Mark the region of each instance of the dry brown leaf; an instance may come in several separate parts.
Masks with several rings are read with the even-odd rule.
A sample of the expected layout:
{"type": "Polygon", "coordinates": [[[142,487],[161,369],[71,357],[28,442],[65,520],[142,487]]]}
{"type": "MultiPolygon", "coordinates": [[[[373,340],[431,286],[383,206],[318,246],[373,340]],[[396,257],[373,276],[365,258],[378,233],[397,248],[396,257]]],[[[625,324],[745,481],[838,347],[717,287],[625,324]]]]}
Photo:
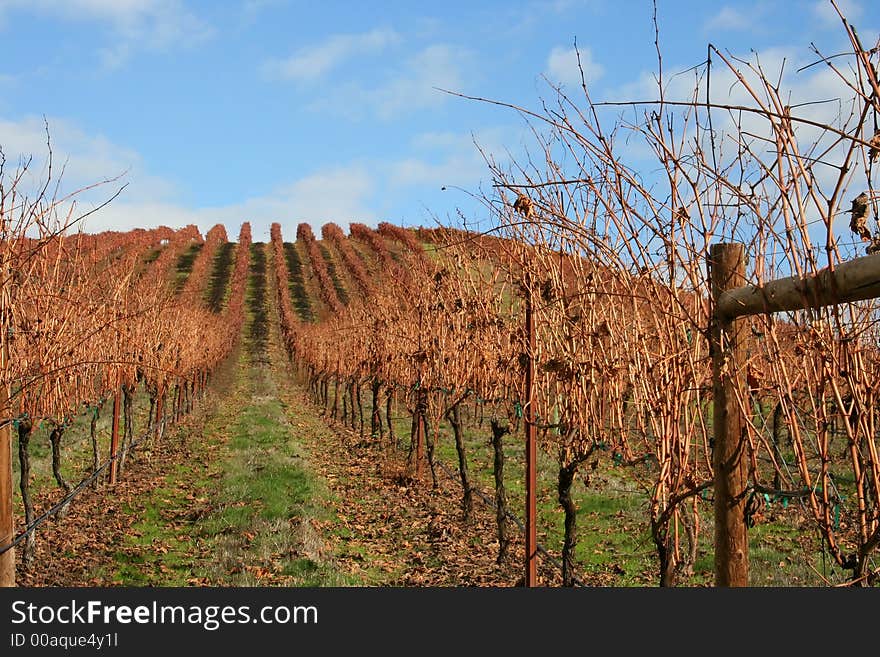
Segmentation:
{"type": "Polygon", "coordinates": [[[514,204],[513,208],[528,219],[533,215],[534,210],[532,201],[525,194],[520,194],[514,204]]]}
{"type": "Polygon", "coordinates": [[[850,229],[864,241],[871,241],[871,234],[867,227],[868,205],[868,197],[866,192],[862,192],[859,196],[852,200],[851,213],[850,229]]]}
{"type": "Polygon", "coordinates": [[[878,130],[869,141],[870,146],[869,153],[869,161],[872,162],[880,155],[880,130],[878,130]]]}

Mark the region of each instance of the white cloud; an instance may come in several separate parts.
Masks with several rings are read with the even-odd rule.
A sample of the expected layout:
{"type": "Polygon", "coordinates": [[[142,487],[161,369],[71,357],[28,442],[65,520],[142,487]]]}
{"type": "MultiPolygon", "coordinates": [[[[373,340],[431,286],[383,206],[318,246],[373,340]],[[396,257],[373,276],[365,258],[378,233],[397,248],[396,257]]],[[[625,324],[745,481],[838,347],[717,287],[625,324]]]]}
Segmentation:
{"type": "Polygon", "coordinates": [[[115,70],[123,67],[130,58],[132,51],[131,44],[124,42],[120,42],[111,47],[99,49],[98,54],[102,65],[105,70],[115,70]]]}
{"type": "MultiPolygon", "coordinates": [[[[324,222],[331,221],[344,225],[352,221],[373,224],[380,219],[369,203],[374,190],[375,181],[367,168],[357,165],[336,168],[318,171],[275,189],[263,196],[252,197],[229,205],[198,208],[190,208],[174,202],[138,198],[137,180],[133,182],[131,192],[127,189],[115,200],[83,221],[83,229],[90,233],[106,230],[128,230],[138,227],[152,227],[163,225],[178,228],[191,224],[197,225],[203,234],[217,223],[224,224],[231,239],[236,240],[241,223],[250,221],[254,241],[268,241],[271,223],[281,222],[285,239],[294,240],[298,223],[309,223],[318,235],[324,222]]],[[[80,212],[90,210],[96,202],[78,204],[80,212]]]]}
{"type": "Polygon", "coordinates": [[[487,165],[480,149],[489,154],[503,154],[516,139],[514,130],[504,127],[491,127],[469,134],[446,131],[421,133],[412,139],[411,145],[416,153],[391,163],[388,169],[388,180],[392,187],[431,186],[439,190],[441,186],[457,186],[467,188],[475,188],[479,181],[489,176],[487,165]]]}
{"type": "Polygon", "coordinates": [[[604,68],[593,60],[591,49],[582,47],[570,48],[554,47],[548,57],[546,67],[546,76],[553,83],[560,83],[567,86],[576,87],[581,87],[581,69],[583,72],[583,77],[588,85],[600,79],[604,73],[604,68]]]}
{"type": "Polygon", "coordinates": [[[313,111],[330,112],[355,119],[367,113],[384,120],[391,120],[406,114],[438,106],[451,97],[439,90],[462,91],[465,77],[463,72],[471,60],[471,52],[445,44],[435,44],[425,48],[408,59],[383,82],[368,86],[358,81],[340,85],[335,90],[324,95],[310,106],[313,111]]]}
{"type": "Polygon", "coordinates": [[[754,16],[738,9],[728,6],[724,6],[706,22],[705,29],[709,30],[726,31],[731,31],[746,30],[753,27],[754,16]]]}
{"type": "MultiPolygon", "coordinates": [[[[80,226],[84,232],[95,233],[108,230],[119,231],[126,231],[136,228],[153,228],[162,225],[177,229],[192,224],[198,225],[203,234],[215,224],[225,222],[217,221],[207,224],[202,221],[206,218],[201,213],[171,203],[153,202],[128,202],[124,193],[93,214],[86,217],[81,221],[80,226]]],[[[237,227],[233,224],[226,223],[227,231],[233,241],[237,236],[237,227]]],[[[95,207],[94,204],[80,203],[78,207],[81,214],[95,207]]],[[[239,226],[244,219],[238,222],[239,226]]]]}
{"type": "MultiPolygon", "coordinates": [[[[411,140],[411,144],[417,149],[422,150],[443,150],[459,148],[466,139],[461,133],[450,131],[443,131],[439,132],[426,132],[418,134],[411,140]]],[[[467,139],[470,143],[470,138],[467,139]]]]}
{"type": "Polygon", "coordinates": [[[436,105],[443,102],[447,97],[436,89],[459,90],[463,83],[462,70],[468,56],[457,48],[443,44],[430,46],[419,53],[409,61],[401,75],[378,88],[369,95],[370,101],[381,118],[389,119],[402,113],[436,105]]]}
{"type": "Polygon", "coordinates": [[[242,11],[245,16],[252,18],[264,11],[275,7],[284,5],[288,0],[245,0],[242,4],[242,11]]]}
{"type": "Polygon", "coordinates": [[[39,14],[60,20],[75,22],[96,22],[106,26],[111,36],[111,44],[97,49],[104,67],[117,68],[123,65],[134,52],[140,50],[165,50],[183,44],[189,46],[209,38],[214,33],[210,26],[186,8],[181,0],[66,0],[62,3],[55,0],[1,0],[0,5],[0,19],[14,11],[39,14]]]}
{"type": "Polygon", "coordinates": [[[264,64],[264,72],[270,76],[285,79],[303,81],[312,81],[324,76],[347,60],[360,55],[380,52],[399,41],[398,33],[389,28],[378,28],[368,32],[357,34],[338,34],[330,37],[319,45],[302,49],[287,59],[281,60],[272,60],[264,64]]]}
{"type": "Polygon", "coordinates": [[[351,221],[374,223],[379,219],[369,203],[375,187],[375,180],[365,166],[351,165],[318,171],[281,186],[264,195],[249,198],[228,205],[199,208],[189,208],[170,201],[137,200],[138,192],[135,180],[131,196],[126,189],[118,199],[85,220],[84,227],[89,233],[107,230],[128,230],[132,228],[165,225],[176,228],[191,224],[198,225],[203,234],[217,223],[224,224],[231,239],[236,239],[241,223],[250,221],[254,241],[268,241],[271,223],[278,221],[282,224],[285,239],[294,240],[296,227],[301,222],[309,223],[318,235],[324,222],[334,221],[342,225],[351,221]]]}
{"type": "Polygon", "coordinates": [[[486,167],[482,162],[471,156],[457,154],[437,163],[428,162],[417,158],[405,158],[394,163],[391,168],[390,181],[393,186],[431,185],[439,188],[443,186],[463,186],[474,182],[481,174],[485,174],[486,167]]]}
{"type": "MultiPolygon", "coordinates": [[[[174,193],[173,185],[159,178],[146,174],[140,155],[133,150],[120,147],[101,135],[89,135],[71,123],[61,119],[50,117],[46,119],[31,116],[18,120],[0,119],[0,146],[10,163],[17,163],[23,158],[33,158],[30,167],[30,178],[34,181],[42,180],[46,176],[49,152],[47,142],[51,142],[53,177],[60,182],[60,194],[65,195],[108,179],[120,178],[121,183],[138,180],[139,197],[164,198],[174,193]]],[[[107,189],[90,194],[101,198],[107,189]]]]}
{"type": "Polygon", "coordinates": [[[371,221],[376,219],[375,213],[369,206],[369,198],[374,193],[376,182],[372,174],[365,165],[351,165],[322,170],[301,178],[290,184],[280,188],[275,196],[275,202],[280,201],[277,216],[293,216],[312,223],[313,228],[319,228],[327,221],[371,221]]]}
{"type": "MultiPolygon", "coordinates": [[[[841,23],[839,15],[829,0],[818,0],[813,6],[813,13],[826,25],[830,27],[840,27],[841,23]]],[[[860,4],[857,0],[836,0],[837,5],[843,15],[851,24],[860,18],[862,14],[862,8],[860,4]]]]}

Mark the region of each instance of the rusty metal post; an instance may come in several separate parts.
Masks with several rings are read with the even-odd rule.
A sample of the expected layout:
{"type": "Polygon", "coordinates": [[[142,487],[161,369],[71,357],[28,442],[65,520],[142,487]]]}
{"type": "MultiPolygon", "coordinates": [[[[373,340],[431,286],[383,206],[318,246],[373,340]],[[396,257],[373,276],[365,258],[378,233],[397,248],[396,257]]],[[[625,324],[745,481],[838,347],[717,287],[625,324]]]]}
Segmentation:
{"type": "Polygon", "coordinates": [[[527,277],[526,284],[525,317],[527,341],[526,349],[527,363],[525,381],[525,402],[523,408],[525,435],[526,489],[525,518],[525,587],[533,587],[537,585],[537,541],[536,518],[536,462],[537,456],[534,405],[535,360],[536,343],[531,282],[527,277]]]}
{"type": "MultiPolygon", "coordinates": [[[[748,483],[748,443],[745,431],[745,423],[737,398],[737,372],[744,372],[746,361],[744,323],[718,311],[718,300],[724,291],[744,285],[744,247],[740,244],[713,244],[710,253],[711,280],[713,301],[713,316],[711,338],[714,405],[713,410],[713,427],[714,439],[713,456],[714,476],[715,558],[716,586],[731,587],[749,586],[749,551],[747,526],[745,517],[746,495],[748,483]]],[[[745,391],[740,389],[739,393],[744,399],[745,391]]]]}
{"type": "Polygon", "coordinates": [[[157,394],[154,425],[154,442],[158,445],[163,435],[163,427],[162,423],[164,412],[163,402],[165,398],[165,392],[163,390],[157,394]]]}
{"type": "Polygon", "coordinates": [[[112,429],[110,447],[110,458],[112,459],[109,472],[109,484],[115,484],[118,477],[118,456],[117,452],[119,447],[119,421],[121,401],[121,386],[116,385],[113,401],[113,408],[112,429]]]}
{"type": "MultiPolygon", "coordinates": [[[[13,479],[12,464],[12,441],[11,422],[6,422],[0,429],[0,547],[10,545],[14,538],[13,479]]],[[[11,547],[0,555],[0,587],[15,587],[15,549],[11,547]]],[[[1,339],[3,344],[0,350],[0,372],[7,372],[9,356],[7,336],[3,335],[1,339]]],[[[9,405],[9,389],[4,385],[0,385],[0,409],[7,409],[9,405]]],[[[5,324],[1,329],[6,330],[5,324]]]]}

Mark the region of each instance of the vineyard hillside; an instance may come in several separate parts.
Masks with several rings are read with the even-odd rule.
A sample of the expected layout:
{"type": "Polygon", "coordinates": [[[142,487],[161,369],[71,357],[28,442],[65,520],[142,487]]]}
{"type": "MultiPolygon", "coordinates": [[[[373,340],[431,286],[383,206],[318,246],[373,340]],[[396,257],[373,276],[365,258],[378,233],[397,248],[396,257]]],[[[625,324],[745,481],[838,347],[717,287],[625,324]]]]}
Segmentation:
{"type": "MultiPolygon", "coordinates": [[[[327,223],[317,236],[309,224],[272,226],[270,242],[253,242],[246,222],[234,242],[219,223],[203,236],[196,227],[50,239],[43,258],[31,258],[32,305],[21,308],[17,326],[32,335],[12,344],[13,394],[16,580],[24,586],[136,585],[305,586],[514,586],[524,584],[527,452],[523,436],[529,421],[536,427],[536,575],[541,584],[579,586],[710,585],[714,579],[712,517],[710,353],[699,345],[698,327],[679,320],[664,344],[665,318],[694,318],[708,302],[704,293],[558,249],[460,230],[327,223]],[[664,408],[663,385],[693,387],[664,408]],[[64,304],[39,292],[65,286],[64,304]],[[89,357],[100,347],[107,358],[89,357]]],[[[749,499],[752,581],[757,585],[813,586],[847,578],[847,569],[836,566],[821,533],[810,531],[811,512],[791,472],[800,456],[792,427],[761,390],[769,379],[757,359],[749,370],[750,402],[774,446],[769,462],[755,461],[764,492],[749,499]]],[[[840,541],[856,526],[840,494],[832,524],[840,541]]],[[[849,485],[840,444],[830,474],[841,489],[849,485]]],[[[780,328],[788,357],[797,358],[798,328],[780,328]]]]}

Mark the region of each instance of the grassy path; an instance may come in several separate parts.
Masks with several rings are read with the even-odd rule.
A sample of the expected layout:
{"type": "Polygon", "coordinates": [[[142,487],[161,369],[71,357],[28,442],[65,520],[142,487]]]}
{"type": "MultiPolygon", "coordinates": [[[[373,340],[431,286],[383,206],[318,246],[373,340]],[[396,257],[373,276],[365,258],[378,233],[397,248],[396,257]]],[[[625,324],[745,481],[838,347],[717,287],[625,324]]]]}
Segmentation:
{"type": "Polygon", "coordinates": [[[187,442],[198,442],[201,455],[166,476],[166,484],[151,492],[150,511],[134,526],[136,533],[128,542],[144,563],[130,563],[122,569],[123,583],[162,585],[194,584],[220,586],[317,586],[353,584],[334,571],[319,528],[329,521],[326,489],[308,467],[308,460],[292,429],[308,421],[308,431],[328,436],[329,430],[315,418],[305,418],[287,408],[279,396],[284,361],[276,322],[271,320],[264,244],[254,245],[244,341],[220,376],[210,415],[195,426],[192,435],[182,437],[187,442]],[[158,543],[163,547],[159,552],[150,549],[158,543]]]}

